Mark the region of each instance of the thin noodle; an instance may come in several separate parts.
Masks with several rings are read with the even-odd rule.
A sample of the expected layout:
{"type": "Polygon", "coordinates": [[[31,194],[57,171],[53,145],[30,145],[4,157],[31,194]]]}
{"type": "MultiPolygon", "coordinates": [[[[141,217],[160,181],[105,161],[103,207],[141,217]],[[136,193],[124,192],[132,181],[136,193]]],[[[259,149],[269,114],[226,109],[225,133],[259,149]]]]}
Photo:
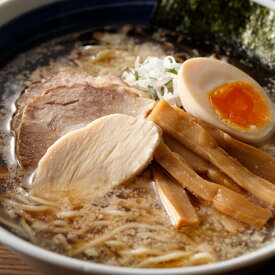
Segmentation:
{"type": "Polygon", "coordinates": [[[25,212],[20,209],[14,209],[14,213],[21,217],[23,217],[28,221],[32,223],[36,222],[35,221],[35,219],[29,214],[25,212]]]}
{"type": "Polygon", "coordinates": [[[61,211],[63,212],[59,212],[55,215],[59,218],[69,218],[74,217],[79,215],[79,211],[61,211]]]}
{"type": "Polygon", "coordinates": [[[13,231],[23,233],[23,234],[21,235],[26,236],[25,231],[22,230],[22,227],[19,226],[13,223],[8,221],[5,219],[1,217],[0,218],[0,223],[12,229],[13,231]]]}
{"type": "Polygon", "coordinates": [[[157,235],[150,232],[141,232],[137,234],[141,235],[141,237],[146,238],[151,238],[157,240],[161,242],[168,243],[166,242],[171,242],[171,240],[157,235]]]}
{"type": "Polygon", "coordinates": [[[48,206],[59,207],[60,205],[59,203],[50,201],[34,196],[31,195],[22,188],[18,187],[20,188],[17,189],[19,193],[14,196],[21,196],[22,199],[25,203],[27,198],[29,202],[31,200],[33,202],[48,206]]]}
{"type": "Polygon", "coordinates": [[[154,265],[158,263],[171,261],[173,260],[177,260],[177,259],[189,257],[191,254],[191,252],[188,252],[176,251],[164,255],[155,257],[151,257],[143,261],[136,266],[137,267],[145,267],[149,265],[154,265]]]}
{"type": "Polygon", "coordinates": [[[132,213],[128,213],[124,211],[118,210],[106,210],[108,211],[103,211],[103,213],[114,215],[125,216],[130,216],[131,214],[132,213]]]}
{"type": "Polygon", "coordinates": [[[115,222],[111,221],[101,220],[97,220],[99,221],[93,221],[93,225],[111,225],[115,226],[117,224],[115,222]]]}
{"type": "Polygon", "coordinates": [[[48,206],[57,207],[61,206],[58,203],[46,200],[30,195],[28,195],[28,197],[31,201],[42,204],[48,206]]]}
{"type": "Polygon", "coordinates": [[[56,227],[52,227],[48,229],[51,229],[49,230],[55,233],[66,233],[68,230],[68,228],[64,227],[65,228],[56,227]]]}
{"type": "Polygon", "coordinates": [[[153,249],[145,247],[139,247],[141,248],[134,249],[130,251],[126,251],[123,253],[125,253],[137,256],[152,255],[158,255],[162,254],[162,252],[156,249],[153,249]]]}
{"type": "Polygon", "coordinates": [[[106,241],[105,244],[109,245],[107,246],[120,247],[124,247],[125,245],[123,242],[115,240],[109,240],[111,241],[106,241]]]}
{"type": "Polygon", "coordinates": [[[192,262],[197,264],[200,263],[208,263],[213,262],[215,261],[215,257],[209,253],[205,252],[201,252],[199,253],[198,253],[192,256],[190,259],[192,262]]]}
{"type": "Polygon", "coordinates": [[[67,226],[68,224],[69,223],[64,220],[55,220],[51,223],[54,225],[59,226],[67,226]]]}
{"type": "Polygon", "coordinates": [[[130,224],[125,224],[114,229],[113,231],[106,234],[88,243],[81,246],[70,253],[71,256],[76,255],[83,252],[86,249],[97,245],[109,239],[119,232],[126,229],[133,228],[145,228],[154,230],[155,229],[159,229],[159,226],[148,225],[144,224],[136,223],[128,223],[130,224]]]}
{"type": "Polygon", "coordinates": [[[27,198],[26,196],[19,194],[15,194],[12,199],[12,200],[17,199],[17,200],[26,204],[31,204],[31,203],[27,198]]]}
{"type": "Polygon", "coordinates": [[[72,247],[68,242],[64,235],[62,234],[58,234],[53,237],[53,241],[58,242],[56,243],[61,243],[65,249],[66,248],[68,250],[70,250],[72,247]]]}
{"type": "Polygon", "coordinates": [[[29,235],[29,239],[34,243],[38,243],[36,241],[35,234],[33,230],[31,228],[27,223],[25,219],[22,216],[20,219],[20,223],[25,230],[28,234],[29,235]]]}
{"type": "Polygon", "coordinates": [[[6,198],[5,203],[10,206],[14,206],[20,208],[22,210],[33,212],[39,212],[50,211],[54,210],[54,208],[49,206],[41,206],[27,205],[21,204],[8,199],[7,200],[6,198]]]}

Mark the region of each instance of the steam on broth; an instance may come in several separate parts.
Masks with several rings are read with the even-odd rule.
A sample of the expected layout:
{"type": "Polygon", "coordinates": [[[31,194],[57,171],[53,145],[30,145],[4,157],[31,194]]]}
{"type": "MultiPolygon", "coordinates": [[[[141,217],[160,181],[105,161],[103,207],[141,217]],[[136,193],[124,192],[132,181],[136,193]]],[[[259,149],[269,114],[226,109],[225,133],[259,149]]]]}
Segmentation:
{"type": "MultiPolygon", "coordinates": [[[[274,221],[270,216],[274,216],[274,193],[268,182],[265,186],[272,193],[257,198],[257,190],[252,194],[246,190],[246,183],[240,186],[220,167],[205,158],[199,150],[195,153],[178,139],[161,124],[155,119],[158,115],[156,107],[153,111],[154,116],[150,117],[164,132],[163,138],[165,143],[166,161],[176,154],[176,159],[186,158],[188,168],[204,182],[210,182],[224,191],[223,195],[238,194],[236,201],[241,197],[240,213],[230,204],[220,204],[215,208],[210,201],[218,198],[206,199],[190,185],[183,189],[180,179],[173,179],[174,172],[159,159],[164,153],[159,149],[154,155],[155,159],[153,166],[149,166],[138,176],[95,197],[76,200],[68,195],[57,199],[32,193],[32,184],[37,164],[22,168],[17,161],[18,155],[18,141],[24,133],[22,129],[27,117],[26,105],[38,110],[33,100],[46,99],[41,90],[48,96],[58,95],[63,88],[74,92],[75,83],[85,82],[83,90],[92,88],[95,92],[116,89],[144,102],[150,103],[163,97],[175,106],[168,107],[176,110],[180,104],[175,83],[180,63],[192,57],[209,56],[224,60],[235,61],[232,54],[225,55],[209,46],[201,46],[200,50],[195,50],[196,45],[177,36],[171,36],[157,29],[149,40],[145,32],[152,33],[145,28],[125,26],[119,29],[94,32],[71,36],[47,43],[18,57],[1,72],[5,81],[1,129],[2,147],[1,187],[0,200],[0,223],[23,238],[41,247],[66,255],[93,262],[113,265],[133,267],[177,267],[212,263],[239,256],[273,242],[275,238],[274,221]],[[157,76],[162,81],[155,82],[156,75],[150,75],[151,82],[144,77],[156,63],[167,69],[165,73],[157,76]],[[43,66],[35,62],[45,58],[43,66]],[[172,195],[180,189],[184,194],[172,195]],[[19,95],[24,87],[28,87],[24,94],[19,95]],[[250,215],[249,210],[252,204],[254,212],[250,215]],[[178,204],[179,199],[184,202],[184,207],[178,204]],[[17,112],[14,103],[20,98],[17,104],[17,112]],[[144,68],[140,65],[144,63],[148,64],[144,68]],[[56,77],[55,84],[50,84],[56,77]],[[157,162],[167,171],[161,169],[157,162]],[[32,93],[31,99],[26,97],[32,93]]],[[[274,167],[274,135],[259,144],[270,156],[248,145],[224,137],[224,132],[202,121],[195,121],[197,128],[204,127],[218,145],[249,169],[247,154],[253,154],[262,160],[258,163],[270,162],[264,173],[259,175],[256,168],[251,178],[255,179],[255,173],[264,181],[273,182],[272,171],[274,167]],[[234,149],[234,146],[244,150],[242,154],[234,149]]],[[[81,119],[58,134],[44,147],[40,159],[52,143],[73,130],[86,126],[89,122],[81,119]]],[[[112,102],[97,93],[97,101],[101,99],[110,106],[112,102]]],[[[108,115],[114,111],[102,112],[99,116],[88,119],[94,120],[100,116],[108,115]]],[[[69,104],[63,102],[64,110],[75,103],[70,100],[69,104]]],[[[264,85],[269,86],[273,79],[264,79],[264,85]]],[[[130,113],[132,102],[125,100],[130,113]]],[[[122,163],[117,169],[127,169],[127,165],[122,163]]],[[[43,113],[39,119],[47,119],[43,113]]],[[[26,156],[31,158],[33,150],[26,156]]],[[[117,108],[115,112],[123,112],[117,108]]],[[[188,182],[188,176],[183,179],[188,182]]]]}

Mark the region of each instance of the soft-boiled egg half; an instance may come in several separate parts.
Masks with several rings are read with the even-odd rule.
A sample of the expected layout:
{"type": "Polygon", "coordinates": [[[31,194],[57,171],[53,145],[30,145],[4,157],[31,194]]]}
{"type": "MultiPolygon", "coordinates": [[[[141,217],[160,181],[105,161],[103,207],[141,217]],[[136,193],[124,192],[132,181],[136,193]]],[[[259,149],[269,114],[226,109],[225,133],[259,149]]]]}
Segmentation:
{"type": "Polygon", "coordinates": [[[195,117],[210,123],[218,127],[239,139],[249,142],[259,142],[269,135],[274,130],[275,114],[273,104],[263,89],[257,82],[244,72],[232,65],[212,58],[191,58],[183,63],[178,73],[178,90],[182,104],[185,110],[190,113],[195,117]]]}

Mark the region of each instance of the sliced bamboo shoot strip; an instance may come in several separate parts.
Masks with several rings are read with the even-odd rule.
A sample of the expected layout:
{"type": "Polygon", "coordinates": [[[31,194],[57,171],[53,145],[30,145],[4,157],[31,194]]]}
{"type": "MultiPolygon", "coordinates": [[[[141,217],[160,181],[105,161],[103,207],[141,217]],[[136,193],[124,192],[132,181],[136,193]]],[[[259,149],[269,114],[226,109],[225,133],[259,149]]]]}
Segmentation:
{"type": "Polygon", "coordinates": [[[188,164],[181,156],[177,154],[172,152],[166,144],[162,143],[157,147],[154,153],[154,157],[156,161],[180,183],[184,186],[188,188],[193,194],[199,196],[203,199],[209,202],[212,202],[213,197],[217,194],[217,185],[211,182],[208,182],[199,176],[188,164]]]}
{"type": "Polygon", "coordinates": [[[208,177],[213,181],[216,183],[220,184],[234,191],[241,193],[242,191],[240,187],[236,184],[232,180],[213,165],[195,153],[190,150],[182,144],[177,141],[173,138],[166,134],[164,134],[163,137],[164,141],[172,151],[178,154],[183,157],[188,164],[192,167],[192,169],[199,173],[207,173],[208,177]]]}
{"type": "Polygon", "coordinates": [[[220,222],[225,228],[225,229],[231,233],[236,233],[242,229],[244,228],[244,224],[243,224],[237,220],[232,218],[228,216],[223,214],[217,210],[213,209],[213,212],[214,214],[220,222]]]}
{"type": "Polygon", "coordinates": [[[243,165],[251,171],[257,175],[275,184],[275,158],[273,158],[267,154],[253,146],[249,145],[231,137],[231,136],[219,129],[203,121],[199,120],[198,123],[204,127],[214,138],[220,147],[222,148],[235,158],[243,165]]]}
{"type": "Polygon", "coordinates": [[[227,231],[231,233],[235,233],[239,231],[245,227],[246,225],[246,224],[236,219],[224,214],[218,210],[213,207],[214,206],[209,207],[210,206],[206,204],[204,200],[199,197],[197,197],[197,199],[200,203],[200,204],[204,206],[208,206],[208,210],[211,213],[216,216],[216,217],[220,223],[224,226],[227,231]]]}
{"type": "Polygon", "coordinates": [[[165,143],[169,147],[171,151],[176,153],[183,157],[188,163],[192,168],[194,170],[199,173],[207,173],[209,169],[210,169],[214,166],[210,164],[210,163],[198,155],[176,140],[170,136],[164,133],[163,135],[163,139],[165,143]]]}
{"type": "Polygon", "coordinates": [[[172,176],[180,183],[196,195],[212,203],[214,207],[223,213],[246,223],[256,228],[259,228],[264,225],[271,215],[271,211],[255,205],[251,203],[242,196],[234,192],[227,188],[205,180],[198,175],[196,173],[185,161],[182,157],[170,150],[168,146],[161,142],[155,151],[154,156],[155,160],[172,176]]]}
{"type": "Polygon", "coordinates": [[[271,183],[257,176],[244,167],[236,160],[231,157],[218,146],[214,138],[201,126],[197,123],[193,117],[177,107],[174,108],[164,100],[160,100],[150,115],[150,119],[160,126],[165,132],[187,147],[207,160],[218,168],[242,187],[253,194],[260,199],[273,206],[275,199],[275,186],[271,183]]]}
{"type": "Polygon", "coordinates": [[[152,170],[154,179],[156,184],[156,188],[160,196],[162,202],[174,226],[179,230],[182,226],[189,225],[193,225],[198,223],[198,217],[195,210],[190,201],[184,189],[175,182],[174,182],[167,176],[161,171],[159,167],[155,165],[152,170]]]}
{"type": "Polygon", "coordinates": [[[221,172],[217,169],[209,169],[207,175],[210,180],[214,182],[224,186],[238,193],[242,194],[244,191],[231,179],[223,173],[221,172]]]}
{"type": "Polygon", "coordinates": [[[216,195],[213,199],[213,207],[225,214],[233,217],[237,219],[253,226],[258,229],[262,227],[265,222],[271,217],[272,213],[268,210],[255,205],[250,202],[238,193],[234,192],[224,186],[219,187],[216,195]],[[235,213],[232,216],[232,210],[235,213]],[[253,222],[251,219],[253,216],[253,222]]]}

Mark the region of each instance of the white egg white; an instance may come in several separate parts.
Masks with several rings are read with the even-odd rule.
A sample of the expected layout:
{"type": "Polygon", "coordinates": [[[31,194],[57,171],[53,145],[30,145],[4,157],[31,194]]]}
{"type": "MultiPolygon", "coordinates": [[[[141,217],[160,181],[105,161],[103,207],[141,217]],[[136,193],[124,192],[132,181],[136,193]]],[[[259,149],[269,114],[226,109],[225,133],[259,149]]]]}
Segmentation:
{"type": "Polygon", "coordinates": [[[195,117],[203,120],[223,130],[241,140],[254,143],[258,142],[266,138],[274,130],[275,120],[275,113],[273,105],[270,99],[262,87],[257,82],[244,72],[232,65],[212,58],[191,58],[183,63],[178,73],[178,89],[181,101],[184,109],[195,117]],[[244,130],[231,127],[220,118],[210,104],[207,93],[217,87],[225,83],[233,82],[238,81],[248,82],[258,90],[260,91],[261,95],[266,101],[272,117],[272,121],[260,128],[256,127],[252,127],[244,130]]]}

